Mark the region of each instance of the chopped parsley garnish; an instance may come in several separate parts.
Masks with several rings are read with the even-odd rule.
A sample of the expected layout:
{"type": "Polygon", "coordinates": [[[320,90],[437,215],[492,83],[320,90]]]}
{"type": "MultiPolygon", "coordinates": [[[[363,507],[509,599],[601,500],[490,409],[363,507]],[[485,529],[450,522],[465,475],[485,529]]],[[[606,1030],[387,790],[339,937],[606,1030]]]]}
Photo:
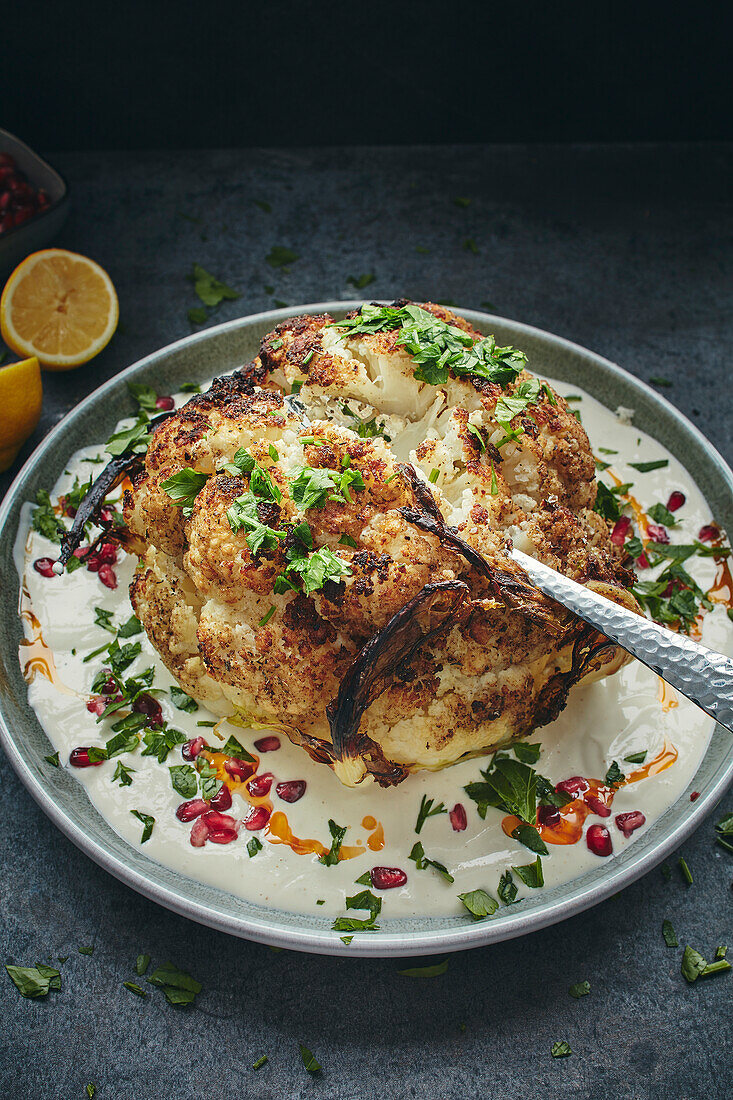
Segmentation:
{"type": "Polygon", "coordinates": [[[268,1061],[268,1054],[263,1054],[257,1059],[252,1064],[252,1070],[258,1070],[264,1066],[268,1061]]]}
{"type": "Polygon", "coordinates": [[[137,983],[130,981],[123,982],[123,986],[138,997],[144,998],[148,996],[148,992],[143,989],[137,983]]]}
{"type": "Polygon", "coordinates": [[[192,274],[189,278],[194,284],[194,291],[204,305],[210,307],[216,307],[222,300],[236,300],[241,296],[237,291],[215,277],[198,264],[194,262],[192,274]]]}
{"type": "MultiPolygon", "coordinates": [[[[300,576],[305,594],[309,595],[313,592],[322,588],[327,580],[338,581],[343,576],[351,575],[352,570],[348,563],[342,560],[325,546],[309,555],[298,556],[290,560],[286,568],[286,573],[294,573],[300,576]]],[[[283,575],[275,581],[275,593],[297,587],[283,575]],[[279,585],[280,580],[285,583],[279,585]]]]}
{"type": "Polygon", "coordinates": [[[339,861],[339,854],[348,826],[340,827],[333,819],[329,819],[328,825],[332,840],[331,846],[329,851],[319,857],[319,862],[327,866],[331,866],[336,865],[339,861]]]}
{"type": "Polygon", "coordinates": [[[244,748],[234,735],[231,735],[220,751],[225,755],[244,760],[251,763],[255,763],[255,758],[244,748]]]}
{"type": "Polygon", "coordinates": [[[48,490],[39,489],[36,494],[36,507],[32,510],[31,521],[33,529],[52,542],[58,544],[66,530],[65,525],[55,513],[48,490]]]}
{"type": "Polygon", "coordinates": [[[573,984],[569,988],[569,993],[573,998],[577,999],[590,994],[591,990],[590,984],[587,980],[573,984]]]}
{"type": "Polygon", "coordinates": [[[482,452],[486,450],[486,444],[481,432],[477,426],[468,422],[466,425],[467,430],[474,436],[478,443],[479,447],[482,452]]]}
{"type": "Polygon", "coordinates": [[[358,894],[350,897],[346,897],[346,909],[359,911],[364,910],[369,912],[369,918],[338,917],[333,923],[332,929],[336,931],[350,932],[361,931],[377,931],[378,927],[375,922],[381,910],[382,900],[366,888],[358,894]]]}
{"type": "Polygon", "coordinates": [[[371,875],[370,871],[366,871],[359,877],[355,880],[355,884],[367,886],[371,886],[371,875]]]}
{"type": "Polygon", "coordinates": [[[648,749],[643,751],[637,752],[624,757],[624,762],[633,763],[637,763],[642,764],[645,760],[647,755],[648,749]]]}
{"type": "Polygon", "coordinates": [[[343,413],[357,422],[353,429],[360,438],[370,438],[383,437],[387,442],[391,442],[391,437],[384,434],[384,424],[379,426],[376,415],[370,419],[363,419],[351,410],[347,404],[343,404],[343,413]]]}
{"type": "Polygon", "coordinates": [[[435,484],[437,482],[440,472],[438,468],[432,468],[428,480],[431,484],[435,484]]]}
{"type": "Polygon", "coordinates": [[[161,483],[161,488],[169,496],[176,507],[181,507],[184,516],[188,517],[192,515],[194,505],[197,496],[205,486],[209,475],[197,472],[190,468],[186,468],[173,475],[161,483]]]}
{"type": "Polygon", "coordinates": [[[423,794],[421,801],[415,827],[415,832],[419,834],[425,822],[429,817],[449,812],[441,800],[436,806],[433,799],[429,799],[423,794]]]}
{"type": "Polygon", "coordinates": [[[438,963],[422,966],[410,967],[397,971],[398,975],[407,977],[430,978],[440,976],[446,973],[449,965],[449,959],[447,958],[438,963]]]}
{"type": "Polygon", "coordinates": [[[150,421],[146,413],[142,413],[136,422],[130,427],[114,433],[107,442],[105,448],[108,454],[114,457],[119,456],[130,450],[140,454],[147,449],[147,439],[150,421]]]}
{"type": "Polygon", "coordinates": [[[597,483],[597,492],[596,499],[593,510],[600,515],[610,523],[614,523],[620,518],[621,512],[617,496],[609,487],[599,480],[597,483]]]}
{"type": "Polygon", "coordinates": [[[357,544],[353,538],[347,533],[343,533],[339,540],[339,545],[348,546],[355,549],[357,548],[357,544]]]}
{"type": "Polygon", "coordinates": [[[517,894],[517,887],[514,882],[510,871],[506,870],[501,875],[498,888],[498,896],[502,903],[506,905],[512,904],[516,898],[517,894]]]}
{"type": "Polygon", "coordinates": [[[276,607],[272,604],[265,614],[258,622],[258,626],[265,626],[270,620],[276,611],[276,607]]]}
{"type": "Polygon", "coordinates": [[[551,1056],[554,1058],[569,1056],[572,1052],[570,1045],[567,1041],[556,1041],[551,1048],[551,1056]]]}
{"type": "Polygon", "coordinates": [[[729,813],[720,819],[715,826],[717,843],[733,854],[733,813],[729,813]]]}
{"type": "Polygon", "coordinates": [[[254,857],[263,847],[262,842],[256,837],[252,837],[247,844],[247,850],[250,858],[254,857]]]}
{"type": "Polygon", "coordinates": [[[529,888],[540,888],[544,886],[544,879],[540,855],[538,855],[535,862],[527,865],[519,866],[513,866],[514,871],[529,888]]]}
{"type": "Polygon", "coordinates": [[[700,977],[708,977],[718,973],[726,972],[731,970],[731,964],[724,958],[725,950],[718,947],[715,960],[710,963],[696,950],[687,945],[685,948],[681,964],[681,971],[686,980],[690,983],[694,982],[700,977]]]}
{"type": "Polygon", "coordinates": [[[374,282],[376,277],[373,273],[364,273],[356,277],[352,276],[347,277],[347,282],[353,285],[357,289],[362,289],[374,282]]]}
{"type": "Polygon", "coordinates": [[[249,491],[236,498],[226,512],[231,529],[235,533],[241,529],[246,531],[245,541],[252,554],[256,555],[265,550],[273,550],[286,535],[286,531],[274,529],[260,520],[257,505],[257,498],[253,492],[249,491]]]}
{"type": "Polygon", "coordinates": [[[459,899],[471,915],[474,920],[481,920],[488,916],[492,916],[499,906],[497,901],[483,889],[480,888],[475,890],[457,895],[459,899]]]}
{"type": "Polygon", "coordinates": [[[118,782],[119,786],[123,787],[131,785],[133,781],[130,775],[136,770],[125,765],[122,761],[118,761],[116,767],[115,771],[112,777],[112,782],[118,782]]]}
{"type": "Polygon", "coordinates": [[[321,1070],[322,1068],[311,1051],[303,1044],[299,1042],[299,1048],[302,1061],[305,1068],[310,1074],[315,1074],[321,1070]]]}
{"type": "Polygon", "coordinates": [[[169,770],[171,782],[173,789],[185,799],[190,799],[194,797],[198,788],[198,776],[195,768],[189,764],[169,766],[169,770]]]}
{"type": "Polygon", "coordinates": [[[674,384],[671,381],[663,377],[653,376],[648,379],[650,383],[660,387],[670,387],[674,384]]]}
{"type": "Polygon", "coordinates": [[[438,861],[426,856],[422,843],[418,841],[413,847],[408,858],[414,861],[418,870],[432,868],[442,877],[451,884],[454,880],[454,878],[447,869],[446,866],[438,861]]]}
{"type": "Polygon", "coordinates": [[[669,463],[668,459],[661,459],[659,460],[635,463],[631,462],[627,464],[641,473],[651,472],[655,470],[667,467],[669,463]]]}
{"type": "Polygon", "coordinates": [[[288,265],[297,261],[300,257],[289,248],[277,245],[272,247],[266,258],[266,262],[273,268],[281,268],[286,269],[288,265]]]}
{"type": "Polygon", "coordinates": [[[44,756],[44,760],[52,766],[59,767],[59,754],[60,753],[56,752],[48,756],[44,756]]]}
{"type": "Polygon", "coordinates": [[[608,769],[604,779],[605,786],[617,787],[623,782],[625,778],[624,774],[618,765],[616,761],[613,761],[608,769]]]}
{"type": "Polygon", "coordinates": [[[473,238],[465,238],[463,242],[463,248],[468,251],[475,255],[480,251],[476,242],[473,238]]]}
{"type": "Polygon", "coordinates": [[[669,947],[675,948],[679,946],[676,934],[672,924],[668,919],[664,919],[662,923],[662,934],[666,944],[669,947]]]}
{"type": "Polygon", "coordinates": [[[170,1004],[190,1004],[194,1002],[196,995],[200,993],[202,988],[201,984],[186,972],[179,969],[169,962],[157,968],[147,979],[148,983],[161,988],[170,1004]]]}
{"type": "Polygon", "coordinates": [[[79,954],[90,956],[94,953],[94,944],[91,945],[81,946],[77,949],[79,954]]]}
{"type": "Polygon", "coordinates": [[[539,759],[541,748],[540,743],[527,743],[519,741],[512,746],[514,752],[517,759],[526,764],[531,764],[536,763],[539,759]]]}
{"type": "Polygon", "coordinates": [[[137,818],[143,825],[143,830],[140,842],[142,845],[149,839],[152,834],[153,828],[155,823],[155,819],[152,815],[146,814],[138,810],[130,810],[131,814],[137,818]]]}
{"type": "Polygon", "coordinates": [[[136,960],[135,967],[135,971],[138,976],[143,976],[146,972],[149,966],[151,958],[149,954],[139,954],[136,960]]]}
{"type": "Polygon", "coordinates": [[[171,700],[176,708],[187,713],[195,713],[198,709],[198,703],[177,685],[173,685],[170,689],[171,700]]]}
{"type": "Polygon", "coordinates": [[[453,203],[457,206],[462,208],[466,208],[471,204],[471,199],[469,198],[457,196],[453,198],[453,203]]]}
{"type": "Polygon", "coordinates": [[[673,527],[678,524],[673,514],[668,510],[666,506],[660,503],[655,503],[647,510],[647,514],[655,523],[660,524],[666,527],[673,527]]]}
{"type": "Polygon", "coordinates": [[[21,995],[27,998],[36,998],[45,996],[52,990],[57,991],[61,989],[61,977],[59,971],[44,964],[39,963],[34,967],[26,967],[11,965],[5,965],[5,969],[21,995]]]}
{"type": "Polygon", "coordinates": [[[157,392],[149,386],[143,383],[128,382],[127,385],[128,390],[142,411],[154,414],[158,411],[156,403],[158,398],[157,392]]]}
{"type": "Polygon", "coordinates": [[[686,861],[683,857],[678,858],[678,863],[682,875],[688,885],[693,884],[693,877],[689,867],[686,861]]]}
{"type": "Polygon", "coordinates": [[[192,325],[202,325],[206,323],[208,316],[206,309],[202,307],[189,308],[187,312],[187,318],[192,325]]]}
{"type": "Polygon", "coordinates": [[[321,467],[303,466],[291,484],[291,494],[294,501],[303,512],[313,508],[322,508],[327,500],[339,503],[351,503],[353,499],[350,492],[351,487],[360,491],[366,488],[361,472],[348,467],[340,472],[321,467]]]}
{"type": "Polygon", "coordinates": [[[465,792],[477,805],[479,816],[485,818],[488,806],[493,806],[526,822],[535,821],[537,801],[537,776],[534,770],[524,763],[502,756],[495,756],[488,768],[482,772],[483,782],[470,783],[464,787],[465,792]]]}
{"type": "Polygon", "coordinates": [[[535,826],[527,823],[520,823],[511,831],[511,836],[532,851],[541,855],[549,855],[548,850],[538,831],[535,826]]]}

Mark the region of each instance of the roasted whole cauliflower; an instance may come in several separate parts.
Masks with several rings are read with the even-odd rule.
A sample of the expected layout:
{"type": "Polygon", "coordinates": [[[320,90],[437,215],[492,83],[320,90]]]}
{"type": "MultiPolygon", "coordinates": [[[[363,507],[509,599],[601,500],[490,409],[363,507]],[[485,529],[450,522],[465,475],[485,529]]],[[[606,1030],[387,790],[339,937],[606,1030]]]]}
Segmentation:
{"type": "Polygon", "coordinates": [[[131,586],[132,605],[163,660],[185,691],[222,715],[281,730],[351,786],[372,775],[382,786],[398,783],[412,770],[439,768],[510,743],[558,716],[574,683],[618,669],[625,655],[537,590],[506,554],[507,536],[526,552],[628,607],[638,609],[605,521],[595,511],[595,467],[586,433],[559,395],[524,370],[524,356],[510,347],[501,349],[443,306],[397,302],[389,307],[371,305],[337,323],[328,315],[289,318],[263,339],[259,356],[246,367],[219,379],[155,428],[141,469],[124,495],[124,514],[141,561],[131,586]]]}

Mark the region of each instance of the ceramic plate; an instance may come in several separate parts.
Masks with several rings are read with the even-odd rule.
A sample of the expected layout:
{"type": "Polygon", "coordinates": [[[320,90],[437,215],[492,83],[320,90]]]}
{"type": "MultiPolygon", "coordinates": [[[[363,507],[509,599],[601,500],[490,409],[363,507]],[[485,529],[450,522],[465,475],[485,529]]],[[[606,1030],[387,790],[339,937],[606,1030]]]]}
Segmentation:
{"type": "MultiPolygon", "coordinates": [[[[562,886],[540,891],[487,921],[472,923],[461,917],[382,918],[380,932],[357,938],[348,948],[330,928],[332,916],[300,915],[248,902],[165,868],[122,840],[100,816],[68,769],[50,769],[43,761],[51,746],[30,707],[17,656],[22,629],[18,614],[18,578],[12,555],[22,504],[58,477],[67,459],[78,447],[109,436],[128,401],[127,381],[146,381],[160,391],[173,392],[185,381],[204,380],[248,362],[256,354],[261,337],[278,322],[294,314],[329,312],[339,315],[361,303],[331,302],[263,313],[236,320],[190,336],[143,359],[100,387],[62,420],[35,451],[15,481],[0,511],[0,736],[11,763],[40,807],[79,848],[120,880],[155,901],[194,920],[235,935],[283,947],[320,953],[373,956],[421,955],[459,950],[519,936],[575,914],[611,895],[652,868],[681,843],[714,807],[733,776],[733,737],[718,725],[699,769],[681,798],[616,858],[562,886]],[[692,788],[701,793],[693,804],[688,797],[692,788]]],[[[550,377],[581,386],[612,410],[621,405],[635,409],[634,422],[668,448],[691,471],[722,527],[733,530],[733,473],[696,428],[659,395],[615,365],[570,342],[525,325],[469,310],[457,310],[484,332],[494,332],[499,344],[516,344],[550,377]]]]}

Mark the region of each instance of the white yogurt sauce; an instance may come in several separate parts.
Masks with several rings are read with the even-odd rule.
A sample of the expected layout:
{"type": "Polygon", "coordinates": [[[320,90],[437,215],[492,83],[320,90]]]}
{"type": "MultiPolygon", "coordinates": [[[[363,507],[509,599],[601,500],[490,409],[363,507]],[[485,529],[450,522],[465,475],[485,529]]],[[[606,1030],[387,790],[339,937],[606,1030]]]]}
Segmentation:
{"type": "MultiPolygon", "coordinates": [[[[263,832],[241,831],[237,842],[193,848],[188,840],[191,826],[178,821],[174,812],[181,799],[169,783],[168,765],[182,763],[179,750],[174,748],[165,765],[135,752],[87,769],[72,769],[100,814],[132,845],[139,845],[142,827],[131,810],[153,815],[156,823],[144,850],[149,857],[190,877],[252,901],[291,911],[335,916],[345,913],[344,898],[362,888],[353,881],[374,866],[401,867],[407,874],[406,886],[385,892],[381,923],[391,916],[456,914],[463,910],[456,895],[482,887],[495,897],[499,877],[509,866],[533,863],[534,854],[501,831],[502,812],[490,808],[483,822],[462,786],[480,779],[481,760],[475,758],[437,772],[415,773],[398,786],[384,790],[373,784],[344,788],[328,767],[316,763],[282,736],[280,749],[262,756],[259,770],[273,772],[276,780],[304,779],[308,791],[298,803],[286,805],[271,791],[274,808],[284,811],[296,837],[317,839],[329,847],[328,818],[348,827],[344,846],[363,846],[364,853],[327,868],[313,854],[299,855],[263,832]],[[451,808],[460,801],[467,810],[468,828],[454,833],[447,813],[428,818],[417,838],[414,828],[422,795],[451,808]],[[408,856],[418,838],[428,856],[445,864],[456,880],[450,885],[432,869],[418,870],[408,856]],[[367,815],[383,826],[385,845],[377,852],[365,846],[373,831],[361,825],[367,815]],[[120,787],[111,780],[118,759],[135,769],[131,786],[120,787]],[[263,842],[262,850],[250,858],[246,844],[255,834],[263,842]]],[[[667,709],[660,702],[660,679],[635,661],[613,677],[572,690],[566,709],[556,721],[529,738],[543,746],[536,769],[554,782],[577,774],[602,780],[610,763],[646,749],[648,762],[669,742],[678,750],[678,760],[668,770],[617,791],[612,817],[604,820],[618,854],[684,793],[708,746],[714,722],[690,702],[666,688],[667,709]],[[627,840],[612,822],[616,813],[639,809],[646,815],[646,825],[627,840]]],[[[57,557],[58,548],[29,529],[30,506],[26,508],[16,547],[16,561],[44,639],[53,652],[59,680],[72,691],[68,695],[37,673],[29,684],[29,701],[65,767],[72,747],[103,743],[110,736],[108,720],[98,725],[84,705],[105,655],[84,664],[84,657],[113,638],[94,623],[94,607],[110,609],[118,626],[131,614],[127,590],[136,559],[124,555],[115,568],[119,587],[111,592],[86,568],[48,580],[31,567],[39,556],[57,557]]],[[[633,492],[645,508],[680,488],[687,497],[671,539],[689,543],[712,518],[707,504],[688,471],[660,444],[574,386],[552,382],[560,394],[583,394],[578,408],[594,449],[610,444],[620,454],[608,457],[621,480],[634,482],[633,492]],[[646,474],[630,468],[627,463],[667,458],[669,466],[646,474]]],[[[568,881],[599,864],[583,840],[569,846],[552,845],[542,861],[546,887],[568,881]]],[[[213,744],[212,732],[196,723],[216,719],[202,706],[192,715],[174,708],[168,694],[160,694],[165,719],[189,738],[203,735],[213,744]]],[[[702,643],[724,653],[733,653],[733,629],[722,605],[704,618],[702,643]]],[[[51,494],[53,499],[101,468],[83,460],[101,452],[99,445],[76,452],[51,494]]],[[[124,675],[131,676],[154,664],[156,687],[168,689],[174,682],[143,633],[141,654],[124,675]]],[[[704,591],[712,585],[717,567],[711,558],[692,558],[686,565],[704,591]]],[[[261,733],[221,724],[224,741],[232,733],[249,751],[261,733]]],[[[236,793],[230,815],[244,818],[250,806],[236,793]]],[[[531,891],[514,875],[520,898],[531,891]]],[[[587,825],[603,820],[592,814],[587,825]]]]}

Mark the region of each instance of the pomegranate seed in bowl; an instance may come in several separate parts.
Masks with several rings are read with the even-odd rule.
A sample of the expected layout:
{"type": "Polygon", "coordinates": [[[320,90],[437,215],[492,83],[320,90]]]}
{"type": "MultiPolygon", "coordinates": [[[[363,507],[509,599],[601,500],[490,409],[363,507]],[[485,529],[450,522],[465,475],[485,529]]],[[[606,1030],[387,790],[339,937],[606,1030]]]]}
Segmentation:
{"type": "Polygon", "coordinates": [[[161,704],[151,695],[147,693],[141,693],[131,706],[134,712],[145,714],[149,719],[149,725],[161,726],[163,723],[163,718],[161,704]]]}
{"type": "Polygon", "coordinates": [[[647,531],[649,538],[654,541],[660,543],[667,544],[671,541],[667,530],[663,525],[653,524],[648,524],[647,531]]]}
{"type": "Polygon", "coordinates": [[[611,542],[617,546],[622,546],[630,529],[631,523],[630,517],[622,516],[615,524],[611,533],[610,538],[611,542]]]}
{"type": "Polygon", "coordinates": [[[372,885],[375,889],[383,890],[401,887],[407,883],[407,876],[403,869],[378,866],[371,869],[370,874],[372,885]]]}
{"type": "Polygon", "coordinates": [[[53,569],[54,562],[53,559],[46,557],[37,558],[33,563],[34,569],[41,575],[45,577],[50,578],[55,576],[53,569]]]}
{"type": "Polygon", "coordinates": [[[69,762],[71,766],[80,768],[100,766],[103,761],[92,761],[89,756],[89,747],[78,746],[72,750],[69,757],[69,762]]]}
{"type": "Polygon", "coordinates": [[[243,822],[245,828],[249,831],[257,831],[265,827],[270,817],[270,811],[263,806],[252,808],[243,822]]]}
{"type": "Polygon", "coordinates": [[[252,774],[254,769],[254,764],[246,762],[234,757],[228,757],[224,764],[225,769],[230,776],[242,780],[249,778],[252,774]]]}
{"type": "Polygon", "coordinates": [[[98,569],[99,580],[107,587],[111,589],[116,589],[117,585],[117,580],[115,572],[109,564],[101,564],[98,569]]]}
{"type": "Polygon", "coordinates": [[[232,805],[232,795],[230,790],[224,783],[219,790],[210,801],[211,808],[217,811],[223,811],[229,809],[232,805]]]}
{"type": "Polygon", "coordinates": [[[271,788],[274,777],[272,773],[261,773],[263,774],[253,776],[246,785],[249,793],[254,797],[262,797],[268,794],[271,788]]]}
{"type": "Polygon", "coordinates": [[[183,822],[188,822],[199,817],[209,809],[208,803],[204,800],[200,798],[196,798],[181,803],[177,808],[175,812],[177,818],[183,822]]]}
{"type": "Polygon", "coordinates": [[[296,780],[278,783],[276,786],[276,792],[279,798],[288,803],[294,803],[304,796],[306,788],[306,782],[301,780],[296,780]]]}
{"type": "Polygon", "coordinates": [[[172,397],[164,395],[158,397],[155,403],[156,404],[156,408],[162,411],[172,411],[175,407],[175,403],[172,397]]]}
{"type": "Polygon", "coordinates": [[[594,824],[588,830],[586,834],[586,842],[588,849],[596,855],[605,857],[612,854],[612,843],[609,831],[604,825],[594,824]]]}
{"type": "Polygon", "coordinates": [[[630,811],[632,812],[622,813],[617,815],[614,820],[616,825],[627,839],[637,829],[644,825],[646,820],[645,815],[640,811],[630,811]]]}
{"type": "Polygon", "coordinates": [[[669,512],[674,512],[680,509],[686,503],[686,497],[684,493],[678,490],[674,490],[670,495],[666,506],[669,512]]]}
{"type": "Polygon", "coordinates": [[[280,748],[281,744],[279,737],[272,735],[268,735],[254,742],[254,746],[258,752],[262,753],[274,751],[280,748]]]}
{"type": "Polygon", "coordinates": [[[556,791],[565,793],[574,799],[588,790],[590,785],[584,777],[580,776],[575,776],[563,781],[558,782],[555,787],[556,791]]]}
{"type": "Polygon", "coordinates": [[[720,530],[714,523],[709,525],[706,525],[701,528],[698,534],[698,539],[703,542],[712,542],[720,537],[720,530]]]}
{"type": "Polygon", "coordinates": [[[455,805],[453,809],[449,813],[449,817],[453,830],[457,832],[464,831],[467,826],[467,817],[465,809],[461,803],[455,805]]]}
{"type": "Polygon", "coordinates": [[[190,844],[195,847],[203,847],[209,835],[209,829],[203,817],[199,817],[193,824],[190,836],[190,844]]]}
{"type": "Polygon", "coordinates": [[[186,742],[182,747],[181,752],[183,759],[190,761],[194,760],[200,753],[203,750],[205,742],[203,737],[197,737],[186,742]]]}

